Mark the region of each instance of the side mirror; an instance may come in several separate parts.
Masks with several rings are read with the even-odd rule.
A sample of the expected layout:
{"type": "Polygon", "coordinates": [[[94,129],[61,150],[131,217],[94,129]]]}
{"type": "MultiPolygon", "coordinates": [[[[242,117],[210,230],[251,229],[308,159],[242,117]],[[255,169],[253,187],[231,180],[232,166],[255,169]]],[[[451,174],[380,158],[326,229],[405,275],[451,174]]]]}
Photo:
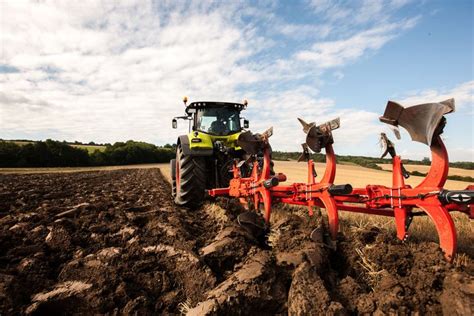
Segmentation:
{"type": "Polygon", "coordinates": [[[175,129],[177,128],[177,121],[174,117],[174,119],[172,119],[172,128],[175,129]]]}
{"type": "Polygon", "coordinates": [[[246,119],[244,119],[244,128],[249,128],[249,121],[246,119]]]}

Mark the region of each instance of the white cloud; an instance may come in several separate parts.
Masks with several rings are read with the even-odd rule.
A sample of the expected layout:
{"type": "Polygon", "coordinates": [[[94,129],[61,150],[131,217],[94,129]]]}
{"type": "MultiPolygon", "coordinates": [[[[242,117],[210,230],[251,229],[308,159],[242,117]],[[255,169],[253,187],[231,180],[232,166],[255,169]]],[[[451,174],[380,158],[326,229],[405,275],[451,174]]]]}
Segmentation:
{"type": "Polygon", "coordinates": [[[401,22],[386,24],[369,29],[355,34],[348,38],[340,40],[320,42],[316,42],[309,50],[304,50],[299,52],[295,55],[296,59],[309,62],[320,68],[326,68],[342,66],[359,58],[370,51],[375,51],[379,49],[389,41],[396,37],[401,30],[405,30],[414,26],[419,18],[413,18],[401,22]]]}
{"type": "Polygon", "coordinates": [[[252,119],[252,130],[257,131],[263,131],[272,125],[274,128],[274,135],[272,138],[272,146],[279,150],[288,150],[290,151],[299,150],[306,137],[297,118],[301,118],[308,122],[315,122],[320,124],[338,117],[341,117],[341,128],[334,132],[334,136],[336,141],[336,145],[348,151],[355,149],[364,141],[369,137],[377,137],[377,122],[378,114],[362,110],[348,109],[336,109],[334,100],[322,97],[318,95],[318,90],[307,86],[303,86],[291,91],[285,91],[256,100],[257,104],[255,107],[250,103],[248,117],[252,119]]]}
{"type": "Polygon", "coordinates": [[[286,36],[291,37],[296,39],[319,38],[326,38],[330,34],[333,29],[329,24],[301,24],[287,23],[283,23],[277,27],[277,31],[286,36]]]}
{"type": "MultiPolygon", "coordinates": [[[[444,130],[442,137],[449,153],[450,161],[474,161],[473,127],[472,120],[466,119],[461,114],[465,114],[472,115],[473,107],[474,81],[468,81],[449,88],[425,89],[427,90],[411,91],[391,98],[406,107],[419,104],[442,101],[451,98],[455,98],[456,110],[458,113],[451,114],[447,116],[448,123],[444,130]],[[462,131],[462,137],[456,136],[456,131],[462,131]],[[456,126],[456,124],[464,124],[461,126],[456,126]]],[[[414,159],[420,159],[430,156],[429,148],[423,144],[411,141],[411,138],[405,129],[401,128],[402,139],[395,141],[396,147],[401,149],[401,153],[402,157],[414,159]]],[[[390,131],[386,128],[387,135],[392,135],[390,131]]]]}
{"type": "MultiPolygon", "coordinates": [[[[273,148],[283,150],[297,150],[305,138],[296,117],[322,122],[341,115],[342,128],[334,133],[337,146],[349,152],[368,139],[377,138],[377,113],[337,107],[333,99],[320,93],[324,69],[350,63],[376,50],[416,23],[416,18],[391,22],[390,15],[376,3],[365,3],[362,9],[335,6],[332,1],[321,4],[321,10],[333,10],[328,21],[301,24],[285,22],[274,14],[272,3],[264,4],[264,8],[239,3],[187,2],[145,2],[134,0],[118,3],[109,1],[53,2],[2,1],[0,5],[3,17],[0,38],[2,48],[0,64],[19,70],[0,73],[0,138],[51,138],[83,141],[110,142],[133,139],[161,144],[174,141],[176,136],[188,129],[181,123],[179,132],[170,128],[171,117],[183,114],[182,95],[188,95],[191,100],[240,100],[246,96],[250,102],[248,113],[253,131],[262,131],[271,125],[275,126],[275,135],[272,139],[273,148]],[[287,42],[272,38],[276,34],[294,38],[330,39],[324,42],[303,43],[297,47],[285,46],[287,42]],[[349,14],[356,14],[358,19],[342,19],[349,14]],[[353,28],[354,22],[364,26],[353,28]]],[[[334,74],[336,79],[343,77],[343,73],[337,70],[334,74]]]]}
{"type": "Polygon", "coordinates": [[[456,110],[462,110],[467,109],[472,114],[474,106],[474,80],[472,81],[464,82],[452,88],[434,89],[429,89],[409,92],[405,95],[401,95],[401,100],[397,101],[406,106],[432,102],[438,102],[453,98],[455,99],[456,110]]]}
{"type": "Polygon", "coordinates": [[[223,10],[203,9],[191,6],[185,10],[181,8],[154,8],[151,3],[144,5],[138,0],[118,5],[106,1],[72,5],[67,2],[55,3],[2,2],[2,15],[10,17],[3,22],[0,37],[2,45],[2,54],[0,63],[18,68],[19,72],[0,74],[0,82],[3,94],[0,100],[0,123],[2,130],[15,131],[19,134],[36,131],[42,135],[49,129],[59,130],[72,140],[110,142],[135,138],[161,143],[170,140],[175,132],[168,129],[170,118],[182,111],[180,100],[185,93],[196,99],[235,99],[235,83],[253,82],[258,78],[252,71],[237,63],[254,52],[253,43],[258,37],[246,36],[248,32],[227,21],[223,10]],[[56,106],[45,107],[45,102],[56,106]]]}
{"type": "Polygon", "coordinates": [[[351,25],[368,24],[376,22],[380,23],[389,20],[392,13],[413,1],[411,0],[367,0],[345,1],[317,0],[310,0],[309,4],[313,11],[322,18],[329,21],[339,21],[344,20],[344,22],[351,25]]]}

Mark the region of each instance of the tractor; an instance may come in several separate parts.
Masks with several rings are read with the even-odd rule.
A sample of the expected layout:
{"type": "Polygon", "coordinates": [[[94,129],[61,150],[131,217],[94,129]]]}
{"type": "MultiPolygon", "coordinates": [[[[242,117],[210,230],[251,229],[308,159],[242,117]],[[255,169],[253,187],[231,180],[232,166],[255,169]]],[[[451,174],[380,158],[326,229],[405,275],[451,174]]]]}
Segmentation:
{"type": "MultiPolygon", "coordinates": [[[[177,128],[177,119],[188,120],[189,130],[188,134],[179,136],[177,140],[176,153],[176,158],[170,161],[171,169],[172,195],[177,205],[193,208],[198,207],[205,200],[205,192],[209,189],[228,186],[233,176],[232,169],[235,161],[244,161],[247,154],[237,143],[239,136],[249,125],[249,121],[241,116],[241,111],[247,108],[247,100],[241,103],[199,101],[188,104],[186,96],[183,100],[185,107],[185,116],[174,117],[172,121],[172,127],[177,128]]],[[[245,163],[241,164],[242,171],[245,175],[245,163]]]]}

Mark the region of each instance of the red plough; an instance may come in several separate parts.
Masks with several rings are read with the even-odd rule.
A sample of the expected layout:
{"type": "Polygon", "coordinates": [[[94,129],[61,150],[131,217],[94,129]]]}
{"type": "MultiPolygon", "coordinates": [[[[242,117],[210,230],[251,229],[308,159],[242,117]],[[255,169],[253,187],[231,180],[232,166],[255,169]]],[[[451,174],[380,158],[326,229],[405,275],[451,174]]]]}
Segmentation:
{"type": "Polygon", "coordinates": [[[307,137],[300,160],[307,160],[307,183],[280,184],[287,180],[284,174],[273,174],[271,166],[271,150],[268,140],[272,133],[271,129],[260,136],[243,133],[239,139],[239,145],[254,157],[250,177],[242,177],[240,165],[234,164],[233,175],[229,187],[208,190],[210,196],[228,196],[238,198],[246,207],[250,199],[257,211],[263,203],[264,219],[268,223],[270,219],[272,203],[280,203],[307,206],[309,215],[313,215],[313,206],[325,208],[327,213],[331,237],[335,241],[339,228],[338,211],[345,211],[395,217],[398,239],[405,240],[408,236],[408,230],[413,217],[427,215],[433,220],[438,233],[440,246],[448,260],[452,260],[456,252],[456,230],[450,212],[457,211],[466,213],[470,219],[474,218],[474,185],[469,185],[466,190],[450,191],[443,188],[447,178],[449,166],[448,154],[440,136],[446,121],[443,115],[454,111],[454,99],[442,102],[418,105],[406,109],[393,102],[389,102],[381,121],[396,126],[400,125],[406,128],[413,139],[428,144],[431,150],[431,166],[429,172],[420,184],[413,188],[409,185],[405,184],[405,180],[409,175],[404,168],[400,156],[396,155],[393,145],[386,137],[381,138],[385,141],[386,153],[392,154],[392,187],[370,184],[363,188],[352,188],[351,184],[334,185],[336,170],[336,159],[332,145],[333,141],[331,130],[339,127],[339,119],[317,126],[313,123],[309,124],[300,119],[307,137]],[[309,159],[309,148],[317,153],[324,147],[326,154],[326,168],[321,180],[317,181],[313,160],[309,159]]]}

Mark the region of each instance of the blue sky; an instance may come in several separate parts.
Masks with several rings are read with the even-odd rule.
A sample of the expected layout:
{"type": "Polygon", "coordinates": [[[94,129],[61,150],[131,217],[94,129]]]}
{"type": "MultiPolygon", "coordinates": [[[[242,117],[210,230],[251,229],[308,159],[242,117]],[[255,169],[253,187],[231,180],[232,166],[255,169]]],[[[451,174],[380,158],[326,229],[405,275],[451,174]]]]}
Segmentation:
{"type": "MultiPolygon", "coordinates": [[[[389,131],[378,119],[390,99],[407,106],[455,97],[457,110],[449,115],[444,137],[452,160],[474,160],[473,105],[473,1],[442,1],[380,0],[345,1],[312,0],[279,2],[267,1],[237,2],[169,1],[82,1],[78,3],[67,1],[12,1],[0,2],[0,138],[9,139],[27,138],[111,142],[133,139],[161,144],[174,142],[177,135],[187,131],[183,123],[178,131],[171,129],[170,118],[183,113],[182,96],[187,95],[192,100],[250,101],[246,115],[251,121],[251,129],[259,132],[273,125],[272,147],[281,150],[298,150],[305,137],[296,118],[319,122],[341,116],[341,129],[334,132],[336,153],[377,156],[381,153],[377,143],[379,133],[389,131]]],[[[405,157],[420,159],[430,154],[425,145],[411,142],[407,133],[403,132],[401,141],[397,141],[398,152],[405,157]]]]}

